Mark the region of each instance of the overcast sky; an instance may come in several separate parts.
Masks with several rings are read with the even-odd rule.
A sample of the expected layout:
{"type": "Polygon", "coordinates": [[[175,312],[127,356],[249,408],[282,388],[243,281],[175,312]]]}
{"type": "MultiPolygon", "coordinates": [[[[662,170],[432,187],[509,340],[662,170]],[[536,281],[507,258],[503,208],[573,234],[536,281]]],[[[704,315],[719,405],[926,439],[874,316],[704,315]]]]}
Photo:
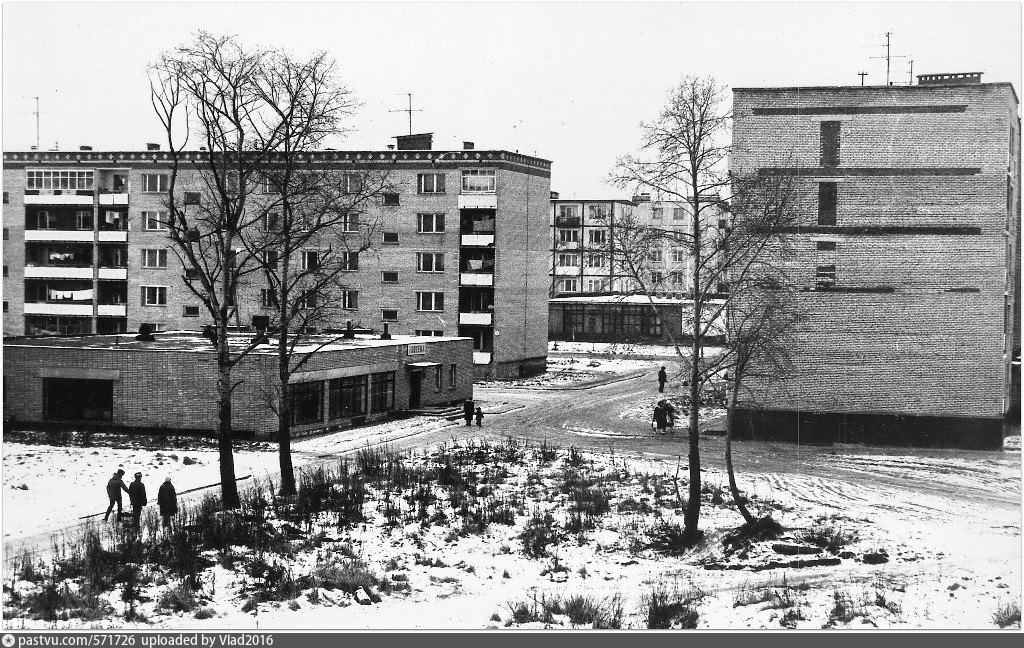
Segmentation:
{"type": "Polygon", "coordinates": [[[868,72],[867,84],[885,83],[884,48],[886,30],[892,37],[892,67],[892,81],[908,82],[910,58],[915,73],[982,71],[984,82],[1011,81],[1021,94],[1021,5],[1017,3],[828,3],[824,2],[688,3],[607,2],[317,3],[283,2],[40,3],[3,2],[3,144],[5,151],[26,150],[35,143],[34,95],[41,97],[41,148],[139,149],[161,137],[149,101],[146,67],[162,51],[189,40],[197,29],[238,35],[243,43],[280,47],[302,55],[325,49],[337,60],[342,79],[362,103],[343,148],[381,149],[409,130],[406,112],[406,93],[413,92],[413,130],[435,133],[435,148],[460,148],[462,140],[474,140],[479,148],[516,150],[553,161],[552,188],[566,197],[619,197],[626,193],[604,184],[617,156],[634,150],[639,140],[638,123],[657,114],[669,89],[684,73],[710,74],[729,87],[797,85],[858,85],[860,71],[868,72]]]}

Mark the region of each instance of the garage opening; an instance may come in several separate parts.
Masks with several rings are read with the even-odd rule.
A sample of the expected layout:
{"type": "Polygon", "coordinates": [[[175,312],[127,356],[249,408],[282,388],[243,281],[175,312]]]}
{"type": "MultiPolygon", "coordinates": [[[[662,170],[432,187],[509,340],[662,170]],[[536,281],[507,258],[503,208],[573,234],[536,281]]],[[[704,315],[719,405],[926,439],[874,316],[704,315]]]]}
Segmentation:
{"type": "Polygon", "coordinates": [[[113,380],[44,378],[44,418],[48,420],[71,420],[108,421],[112,420],[113,402],[113,380]]]}

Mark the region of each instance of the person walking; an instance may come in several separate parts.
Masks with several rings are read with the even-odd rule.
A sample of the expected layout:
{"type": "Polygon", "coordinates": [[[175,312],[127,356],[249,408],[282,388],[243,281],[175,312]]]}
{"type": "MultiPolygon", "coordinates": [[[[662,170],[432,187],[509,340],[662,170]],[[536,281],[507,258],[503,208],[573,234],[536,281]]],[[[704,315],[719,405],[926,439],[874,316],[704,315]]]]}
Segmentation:
{"type": "Polygon", "coordinates": [[[478,427],[482,427],[482,422],[484,415],[481,408],[477,407],[475,410],[475,414],[476,424],[478,427]]]}
{"type": "Polygon", "coordinates": [[[668,379],[667,376],[666,367],[662,366],[658,372],[659,392],[663,394],[665,385],[668,379]]]}
{"type": "Polygon", "coordinates": [[[168,475],[158,491],[158,496],[157,501],[165,530],[170,528],[170,518],[178,513],[178,507],[175,489],[170,478],[168,475]]]}
{"type": "Polygon", "coordinates": [[[465,421],[466,426],[471,426],[474,413],[474,400],[465,400],[464,403],[464,412],[463,417],[465,421]]]}
{"type": "Polygon", "coordinates": [[[146,489],[142,481],[142,472],[137,472],[134,476],[134,481],[128,486],[129,499],[132,506],[132,521],[133,527],[137,532],[140,528],[140,523],[142,510],[146,503],[147,499],[146,489]]]}
{"type": "Polygon", "coordinates": [[[654,409],[653,418],[657,434],[665,434],[665,430],[667,423],[667,413],[665,407],[664,408],[665,402],[663,400],[658,402],[654,409]]]}
{"type": "Polygon", "coordinates": [[[122,490],[128,493],[128,489],[125,485],[122,478],[125,473],[124,469],[118,469],[107,483],[106,490],[108,496],[109,502],[108,508],[104,517],[105,523],[116,504],[117,510],[117,516],[115,519],[119,520],[122,513],[122,490]]]}

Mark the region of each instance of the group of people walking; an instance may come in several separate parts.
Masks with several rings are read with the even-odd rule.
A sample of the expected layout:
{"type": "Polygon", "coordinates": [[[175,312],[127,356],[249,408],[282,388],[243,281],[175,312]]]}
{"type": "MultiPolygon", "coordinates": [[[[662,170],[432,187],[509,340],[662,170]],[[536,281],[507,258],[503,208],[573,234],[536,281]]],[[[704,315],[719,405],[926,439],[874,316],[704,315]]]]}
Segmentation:
{"type": "MultiPolygon", "coordinates": [[[[656,429],[657,434],[673,434],[675,421],[676,411],[673,405],[664,399],[658,401],[654,409],[652,420],[652,427],[656,429]]],[[[665,386],[668,381],[666,367],[662,366],[658,373],[659,393],[664,393],[665,386]]]]}
{"type": "MultiPolygon", "coordinates": [[[[142,472],[135,472],[133,482],[126,486],[123,479],[126,470],[118,469],[107,483],[106,488],[109,504],[104,517],[104,521],[108,520],[113,509],[117,507],[117,521],[122,518],[123,508],[122,492],[127,493],[131,507],[131,526],[137,531],[140,527],[142,510],[147,503],[148,499],[145,485],[142,481],[142,472]]],[[[157,502],[164,527],[169,529],[171,517],[178,513],[177,494],[169,476],[158,490],[157,502]]]]}

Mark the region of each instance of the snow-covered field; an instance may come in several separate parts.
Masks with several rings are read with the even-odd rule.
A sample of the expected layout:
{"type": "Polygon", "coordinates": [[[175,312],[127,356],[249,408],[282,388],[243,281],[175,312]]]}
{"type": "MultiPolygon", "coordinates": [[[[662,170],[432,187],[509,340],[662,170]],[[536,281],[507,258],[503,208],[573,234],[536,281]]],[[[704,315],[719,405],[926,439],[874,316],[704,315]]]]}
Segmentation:
{"type": "MultiPolygon", "coordinates": [[[[663,356],[667,358],[679,357],[675,347],[667,345],[635,344],[629,343],[585,342],[552,341],[548,343],[549,352],[572,354],[595,354],[615,356],[663,356]]],[[[682,350],[687,351],[685,345],[682,350]]]]}
{"type": "Polygon", "coordinates": [[[144,568],[136,610],[145,621],[126,621],[122,586],[116,586],[91,603],[99,618],[42,621],[26,611],[43,586],[4,572],[4,627],[319,628],[380,628],[589,627],[595,624],[640,628],[656,625],[711,628],[853,627],[994,628],[996,609],[1021,601],[1020,507],[965,501],[951,507],[948,494],[973,485],[987,493],[1006,491],[1008,502],[1020,497],[1019,462],[969,459],[955,461],[916,456],[835,453],[817,459],[836,462],[836,475],[859,462],[884,476],[874,485],[792,472],[740,474],[755,514],[770,515],[784,527],[782,536],[727,548],[722,540],[741,525],[720,470],[704,470],[701,528],[708,534],[697,548],[677,554],[670,549],[682,515],[675,479],[685,497],[685,467],[667,459],[463,439],[442,449],[405,459],[368,486],[359,521],[338,526],[339,512],[312,515],[312,525],[285,522],[287,507],[268,515],[278,548],[260,551],[234,544],[228,552],[205,551],[213,564],[202,572],[197,590],[179,612],[169,610],[181,597],[178,578],[159,567],[144,568]],[[934,472],[935,495],[908,498],[886,480],[934,472]]]}
{"type": "Polygon", "coordinates": [[[546,373],[527,378],[507,381],[488,381],[480,384],[488,386],[497,386],[511,388],[544,389],[567,389],[583,387],[604,382],[610,379],[648,370],[652,367],[648,361],[614,357],[597,359],[570,357],[548,357],[546,373]]]}

